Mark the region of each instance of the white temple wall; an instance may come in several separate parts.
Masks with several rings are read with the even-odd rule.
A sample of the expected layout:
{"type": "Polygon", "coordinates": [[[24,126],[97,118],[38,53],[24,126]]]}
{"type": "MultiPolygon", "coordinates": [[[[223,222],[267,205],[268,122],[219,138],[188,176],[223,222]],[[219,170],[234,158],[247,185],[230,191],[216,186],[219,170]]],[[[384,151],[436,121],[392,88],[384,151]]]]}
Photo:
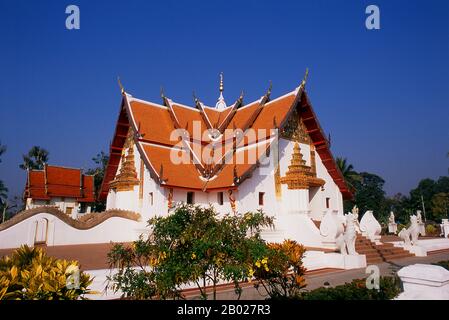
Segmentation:
{"type": "MultiPolygon", "coordinates": [[[[232,212],[232,210],[229,199],[227,191],[223,191],[223,206],[218,203],[218,192],[214,191],[210,192],[192,191],[191,192],[194,192],[194,203],[192,204],[198,205],[207,206],[211,204],[213,205],[219,214],[227,214],[232,212]]],[[[173,203],[182,202],[187,202],[187,192],[190,192],[189,190],[178,189],[174,189],[173,196],[173,203]]]]}
{"type": "MultiPolygon", "coordinates": [[[[316,151],[316,164],[317,176],[325,180],[326,182],[324,186],[324,191],[319,191],[320,193],[322,205],[321,205],[322,210],[326,210],[326,198],[329,198],[329,209],[337,210],[339,214],[343,214],[343,202],[342,195],[338,187],[335,183],[333,179],[329,174],[320,157],[316,151]]],[[[317,205],[318,209],[320,206],[317,205]]]]}
{"type": "MultiPolygon", "coordinates": [[[[262,165],[253,172],[251,177],[245,180],[234,193],[237,211],[242,213],[262,209],[270,216],[275,216],[288,209],[288,203],[297,203],[298,199],[288,199],[296,196],[287,189],[287,185],[281,185],[282,191],[281,199],[277,199],[275,192],[274,162],[270,161],[267,165],[262,165]],[[263,193],[263,205],[259,205],[259,193],[263,193]]],[[[168,188],[159,186],[150,176],[149,170],[144,166],[144,178],[142,199],[139,199],[139,186],[135,186],[133,191],[118,192],[110,191],[107,200],[107,209],[121,209],[134,211],[140,213],[145,221],[156,215],[168,215],[168,188]]],[[[313,188],[301,197],[305,203],[298,206],[303,211],[308,211],[313,219],[320,220],[327,209],[337,210],[339,213],[343,213],[342,195],[321,161],[319,154],[315,153],[317,176],[327,181],[323,188],[313,188]],[[325,206],[329,203],[329,209],[325,206]]],[[[227,191],[223,191],[223,205],[218,205],[218,192],[208,192],[194,191],[194,204],[206,205],[213,204],[220,214],[232,213],[227,191]]],[[[281,176],[285,176],[290,164],[295,142],[281,138],[279,142],[279,163],[281,176]]],[[[173,204],[187,201],[187,190],[175,188],[173,192],[173,204]]],[[[311,165],[310,160],[310,148],[308,144],[300,143],[301,152],[307,165],[311,165]]],[[[140,170],[142,161],[135,145],[135,165],[139,180],[141,177],[140,170]]],[[[118,169],[120,170],[121,162],[118,169]]]]}
{"type": "Polygon", "coordinates": [[[43,200],[33,200],[29,198],[27,199],[27,209],[31,209],[37,207],[48,205],[49,206],[54,206],[58,207],[61,211],[66,212],[67,207],[68,208],[73,208],[73,211],[76,211],[78,207],[78,203],[75,198],[71,198],[69,197],[65,198],[57,197],[53,197],[55,198],[51,198],[49,201],[43,200]]]}
{"type": "Polygon", "coordinates": [[[113,217],[88,230],[80,230],[72,227],[53,215],[46,213],[40,213],[16,224],[7,229],[0,232],[0,249],[9,248],[17,248],[24,244],[31,246],[35,245],[35,241],[41,241],[50,246],[57,245],[65,245],[94,243],[125,242],[136,240],[141,232],[139,228],[142,223],[122,218],[113,217]]]}
{"type": "MultiPolygon", "coordinates": [[[[143,178],[144,176],[142,199],[139,199],[139,192],[136,196],[136,200],[139,204],[138,212],[141,214],[143,220],[147,221],[151,218],[157,216],[164,216],[168,214],[168,205],[167,200],[168,190],[156,183],[153,178],[151,178],[150,172],[146,166],[144,166],[144,171],[143,178]]],[[[139,158],[141,157],[136,156],[135,162],[139,180],[141,176],[140,171],[140,161],[144,161],[139,158]]],[[[136,150],[135,154],[139,154],[136,150]]]]}

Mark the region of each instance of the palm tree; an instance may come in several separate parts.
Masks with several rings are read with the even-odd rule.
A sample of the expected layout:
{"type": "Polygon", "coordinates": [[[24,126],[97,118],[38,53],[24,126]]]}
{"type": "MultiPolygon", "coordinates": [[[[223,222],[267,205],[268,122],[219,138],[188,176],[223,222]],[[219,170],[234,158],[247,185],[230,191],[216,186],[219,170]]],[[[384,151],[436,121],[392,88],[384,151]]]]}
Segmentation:
{"type": "Polygon", "coordinates": [[[8,188],[4,185],[3,181],[0,180],[0,203],[2,204],[6,201],[7,197],[8,188]]]}
{"type": "Polygon", "coordinates": [[[339,168],[341,172],[346,183],[351,190],[354,190],[355,188],[356,183],[361,181],[362,179],[360,175],[355,171],[353,165],[349,163],[348,162],[346,158],[337,157],[336,160],[337,165],[339,168]]]}
{"type": "MultiPolygon", "coordinates": [[[[6,146],[1,144],[1,141],[0,144],[0,158],[1,156],[6,150],[6,146]]],[[[0,164],[1,162],[1,157],[0,159],[0,164]]]]}
{"type": "Polygon", "coordinates": [[[44,166],[44,164],[48,162],[48,158],[49,152],[45,149],[38,146],[33,146],[28,153],[29,154],[23,155],[23,162],[24,163],[19,166],[20,168],[25,170],[29,169],[42,170],[44,166]]]}

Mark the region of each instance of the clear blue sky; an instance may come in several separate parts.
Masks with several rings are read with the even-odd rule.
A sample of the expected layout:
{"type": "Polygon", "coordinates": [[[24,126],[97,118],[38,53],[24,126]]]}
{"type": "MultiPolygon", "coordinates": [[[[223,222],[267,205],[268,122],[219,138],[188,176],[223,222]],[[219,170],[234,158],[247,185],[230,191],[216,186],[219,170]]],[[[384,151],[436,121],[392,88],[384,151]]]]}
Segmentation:
{"type": "Polygon", "coordinates": [[[332,150],[335,156],[346,156],[357,170],[377,173],[385,179],[388,194],[399,192],[407,193],[421,178],[436,178],[447,173],[449,161],[446,155],[449,150],[449,1],[444,1],[186,1],[42,1],[0,0],[0,141],[9,147],[0,166],[0,177],[11,191],[9,195],[22,194],[26,173],[18,168],[24,154],[35,144],[50,150],[50,164],[89,168],[92,164],[91,158],[101,150],[107,151],[113,132],[120,102],[120,93],[115,79],[119,74],[127,91],[136,97],[159,102],[160,85],[164,86],[167,95],[173,99],[191,105],[193,89],[206,104],[214,104],[217,98],[218,74],[222,70],[225,75],[225,98],[231,103],[243,88],[247,103],[260,97],[272,79],[274,97],[286,93],[298,85],[307,66],[310,70],[307,89],[324,130],[332,135],[332,150]],[[381,30],[370,31],[365,28],[365,7],[370,4],[379,5],[381,15],[381,30]],[[81,12],[81,30],[65,29],[65,7],[70,4],[78,5],[81,12]]]}

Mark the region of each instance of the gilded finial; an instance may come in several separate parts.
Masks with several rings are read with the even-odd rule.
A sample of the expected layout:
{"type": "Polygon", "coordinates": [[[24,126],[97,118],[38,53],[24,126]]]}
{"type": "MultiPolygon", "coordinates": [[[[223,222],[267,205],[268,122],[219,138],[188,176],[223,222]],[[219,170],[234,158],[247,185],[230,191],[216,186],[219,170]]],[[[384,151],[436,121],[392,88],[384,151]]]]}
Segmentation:
{"type": "Polygon", "coordinates": [[[305,86],[308,76],[309,70],[310,69],[306,68],[305,74],[301,84],[302,87],[306,87],[305,86]]]}
{"type": "Polygon", "coordinates": [[[166,98],[165,97],[164,89],[162,85],[160,88],[160,94],[162,99],[166,98]]]}
{"type": "Polygon", "coordinates": [[[266,94],[267,97],[270,97],[272,89],[272,82],[270,79],[269,86],[269,87],[266,94]]]}
{"type": "Polygon", "coordinates": [[[121,92],[121,94],[124,94],[125,92],[125,90],[122,84],[119,75],[117,78],[118,84],[120,88],[121,92]]]}
{"type": "Polygon", "coordinates": [[[221,72],[220,75],[220,84],[219,88],[220,94],[216,104],[215,107],[220,110],[225,109],[227,106],[223,96],[224,85],[223,82],[223,72],[221,72]]]}
{"type": "Polygon", "coordinates": [[[221,72],[220,75],[220,82],[219,91],[222,92],[223,92],[224,88],[223,77],[223,72],[221,72]]]}

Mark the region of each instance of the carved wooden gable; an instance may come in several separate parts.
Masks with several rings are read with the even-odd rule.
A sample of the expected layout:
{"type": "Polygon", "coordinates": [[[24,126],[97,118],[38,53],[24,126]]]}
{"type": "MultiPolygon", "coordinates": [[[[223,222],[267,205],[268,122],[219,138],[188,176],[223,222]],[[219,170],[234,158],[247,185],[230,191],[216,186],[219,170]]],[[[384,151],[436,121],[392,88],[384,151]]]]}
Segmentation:
{"type": "Polygon", "coordinates": [[[308,144],[311,142],[310,137],[307,132],[304,124],[302,120],[299,116],[297,109],[295,109],[291,114],[288,120],[281,133],[281,137],[287,139],[297,142],[308,144]]]}

